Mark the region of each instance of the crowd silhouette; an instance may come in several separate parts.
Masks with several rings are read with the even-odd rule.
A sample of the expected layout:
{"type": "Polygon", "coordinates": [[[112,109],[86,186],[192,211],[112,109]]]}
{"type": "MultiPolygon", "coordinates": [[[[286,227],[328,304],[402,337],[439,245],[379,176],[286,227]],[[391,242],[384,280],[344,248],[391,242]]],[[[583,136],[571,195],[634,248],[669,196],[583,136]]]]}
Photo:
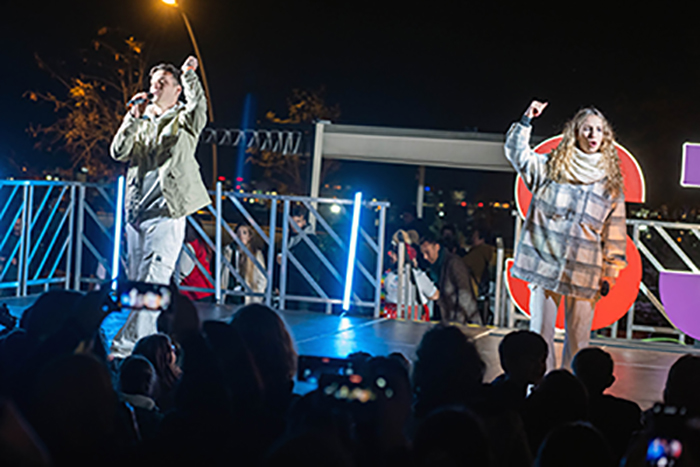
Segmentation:
{"type": "Polygon", "coordinates": [[[486,367],[474,343],[456,325],[436,324],[423,335],[413,363],[400,353],[378,356],[360,353],[348,356],[354,370],[348,381],[364,391],[335,392],[321,380],[318,388],[301,396],[294,393],[298,357],[292,336],[277,311],[258,303],[244,306],[227,322],[201,321],[191,300],[176,292],[172,306],[159,321],[161,333],[142,338],[127,359],[110,358],[100,324],[110,310],[107,290],[85,293],[49,290],[24,312],[18,326],[0,338],[0,464],[5,465],[99,465],[406,466],[589,466],[700,465],[700,357],[688,354],[679,358],[669,371],[662,402],[643,413],[636,403],[605,394],[614,381],[612,356],[593,346],[579,351],[572,364],[573,372],[558,369],[545,374],[548,347],[540,335],[527,331],[515,331],[502,338],[498,353],[504,373],[491,382],[483,382],[486,367]]]}

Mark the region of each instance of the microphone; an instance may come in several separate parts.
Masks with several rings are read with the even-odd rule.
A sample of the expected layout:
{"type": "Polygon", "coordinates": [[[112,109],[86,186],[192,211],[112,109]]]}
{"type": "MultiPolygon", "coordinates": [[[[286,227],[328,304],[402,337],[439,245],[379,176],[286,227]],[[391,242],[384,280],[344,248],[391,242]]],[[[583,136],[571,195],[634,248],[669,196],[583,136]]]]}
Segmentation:
{"type": "Polygon", "coordinates": [[[603,297],[607,296],[610,291],[610,285],[608,281],[603,281],[601,287],[600,293],[602,297],[603,297]]]}
{"type": "Polygon", "coordinates": [[[146,98],[142,97],[136,98],[132,98],[129,102],[128,100],[127,107],[129,108],[135,105],[139,105],[152,100],[153,96],[153,94],[149,92],[146,98]]]}

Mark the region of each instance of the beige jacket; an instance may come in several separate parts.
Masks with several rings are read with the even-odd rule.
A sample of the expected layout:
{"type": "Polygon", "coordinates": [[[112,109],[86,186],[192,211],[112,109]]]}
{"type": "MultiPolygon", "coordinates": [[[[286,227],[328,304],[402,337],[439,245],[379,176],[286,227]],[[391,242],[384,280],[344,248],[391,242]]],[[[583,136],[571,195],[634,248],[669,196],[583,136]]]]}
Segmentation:
{"type": "Polygon", "coordinates": [[[207,122],[207,101],[202,87],[196,74],[192,69],[182,74],[182,83],[186,104],[178,103],[158,118],[149,118],[149,107],[146,111],[146,117],[138,119],[128,113],[113,140],[110,149],[111,156],[117,161],[130,162],[127,175],[126,210],[128,222],[136,222],[138,204],[143,194],[142,189],[143,178],[147,172],[157,169],[161,189],[171,217],[178,218],[191,214],[211,203],[209,195],[200,175],[199,168],[195,155],[199,137],[207,122]]]}

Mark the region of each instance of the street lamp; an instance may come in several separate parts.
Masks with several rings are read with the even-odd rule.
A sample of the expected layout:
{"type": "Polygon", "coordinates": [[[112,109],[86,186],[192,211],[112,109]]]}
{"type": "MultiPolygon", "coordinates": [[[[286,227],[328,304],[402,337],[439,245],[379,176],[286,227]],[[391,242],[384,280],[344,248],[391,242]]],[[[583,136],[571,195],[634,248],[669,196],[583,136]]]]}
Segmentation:
{"type": "MultiPolygon", "coordinates": [[[[211,98],[210,91],[205,71],[204,65],[194,33],[188,18],[183,10],[179,6],[176,0],[160,0],[167,5],[175,8],[180,12],[188,32],[197,58],[199,62],[202,79],[208,104],[207,108],[208,110],[209,121],[213,123],[214,121],[213,103],[211,98]]],[[[215,143],[212,143],[212,188],[216,185],[218,177],[218,164],[217,147],[215,143]]]]}

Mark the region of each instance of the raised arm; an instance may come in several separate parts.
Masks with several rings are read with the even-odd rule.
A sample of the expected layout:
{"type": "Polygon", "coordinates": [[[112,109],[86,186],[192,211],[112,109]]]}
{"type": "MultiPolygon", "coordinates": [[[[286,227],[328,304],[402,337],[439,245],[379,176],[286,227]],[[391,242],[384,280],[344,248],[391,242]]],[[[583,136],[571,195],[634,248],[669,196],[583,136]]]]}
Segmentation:
{"type": "Polygon", "coordinates": [[[206,125],[207,121],[207,100],[204,90],[196,73],[198,67],[198,63],[195,57],[190,56],[185,61],[182,66],[183,73],[181,78],[186,102],[185,110],[180,117],[180,123],[190,132],[197,138],[206,125]]]}
{"type": "Polygon", "coordinates": [[[542,103],[537,101],[533,101],[528,108],[520,121],[512,124],[507,134],[504,149],[505,155],[516,171],[522,178],[529,190],[532,191],[544,181],[546,174],[546,156],[538,154],[530,148],[530,139],[532,127],[531,122],[532,118],[539,116],[547,105],[547,103],[542,103]]]}

